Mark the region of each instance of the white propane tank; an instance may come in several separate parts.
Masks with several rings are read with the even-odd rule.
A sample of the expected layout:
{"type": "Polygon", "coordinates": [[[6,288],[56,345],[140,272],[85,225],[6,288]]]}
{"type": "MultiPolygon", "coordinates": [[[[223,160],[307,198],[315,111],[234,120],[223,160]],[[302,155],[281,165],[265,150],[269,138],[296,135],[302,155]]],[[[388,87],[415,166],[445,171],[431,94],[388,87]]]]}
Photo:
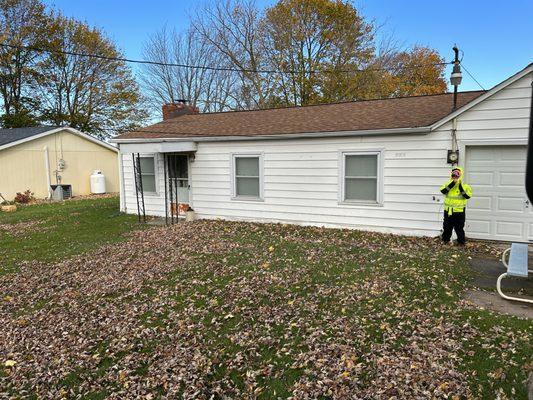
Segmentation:
{"type": "Polygon", "coordinates": [[[101,170],[94,170],[91,176],[90,177],[90,181],[91,193],[94,194],[102,194],[106,193],[105,177],[102,172],[101,170]]]}

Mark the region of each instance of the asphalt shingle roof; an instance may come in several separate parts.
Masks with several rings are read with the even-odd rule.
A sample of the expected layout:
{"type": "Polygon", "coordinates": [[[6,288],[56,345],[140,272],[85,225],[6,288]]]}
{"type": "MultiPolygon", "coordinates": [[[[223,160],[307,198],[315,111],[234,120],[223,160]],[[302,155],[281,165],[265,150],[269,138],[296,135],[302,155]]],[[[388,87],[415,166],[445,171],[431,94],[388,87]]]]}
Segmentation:
{"type": "Polygon", "coordinates": [[[58,128],[53,126],[36,126],[34,127],[13,128],[7,129],[0,129],[0,146],[1,146],[24,139],[33,136],[58,128]]]}
{"type": "MultiPolygon", "coordinates": [[[[120,135],[116,139],[201,137],[218,136],[251,136],[322,132],[326,134],[332,132],[421,127],[429,126],[452,112],[453,93],[444,94],[360,101],[300,107],[293,107],[258,110],[183,115],[120,135]]],[[[459,108],[486,92],[484,90],[458,93],[458,106],[459,108]]]]}

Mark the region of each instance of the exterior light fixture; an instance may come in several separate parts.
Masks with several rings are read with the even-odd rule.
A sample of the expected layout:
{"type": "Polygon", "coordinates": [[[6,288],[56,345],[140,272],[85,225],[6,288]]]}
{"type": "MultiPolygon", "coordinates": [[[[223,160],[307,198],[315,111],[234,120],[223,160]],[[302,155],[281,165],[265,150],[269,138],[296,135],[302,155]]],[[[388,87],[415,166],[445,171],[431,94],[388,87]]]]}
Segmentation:
{"type": "Polygon", "coordinates": [[[462,80],[462,75],[459,63],[454,64],[454,65],[452,73],[450,79],[451,84],[455,87],[459,86],[461,84],[462,80]]]}
{"type": "Polygon", "coordinates": [[[455,45],[453,48],[454,54],[455,52],[454,64],[450,80],[451,84],[454,86],[453,107],[454,111],[457,107],[457,95],[458,87],[461,83],[462,79],[462,75],[460,65],[459,56],[458,58],[459,53],[459,49],[455,45]]]}

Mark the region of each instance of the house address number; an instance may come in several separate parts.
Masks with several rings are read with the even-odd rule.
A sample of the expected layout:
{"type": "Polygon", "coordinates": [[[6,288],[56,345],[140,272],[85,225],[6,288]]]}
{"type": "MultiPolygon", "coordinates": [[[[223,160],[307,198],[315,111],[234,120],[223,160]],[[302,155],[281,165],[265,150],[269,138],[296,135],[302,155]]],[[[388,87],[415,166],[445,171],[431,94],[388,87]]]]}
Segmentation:
{"type": "Polygon", "coordinates": [[[397,152],[396,154],[395,152],[395,157],[398,158],[404,158],[406,157],[406,153],[404,152],[397,152]]]}

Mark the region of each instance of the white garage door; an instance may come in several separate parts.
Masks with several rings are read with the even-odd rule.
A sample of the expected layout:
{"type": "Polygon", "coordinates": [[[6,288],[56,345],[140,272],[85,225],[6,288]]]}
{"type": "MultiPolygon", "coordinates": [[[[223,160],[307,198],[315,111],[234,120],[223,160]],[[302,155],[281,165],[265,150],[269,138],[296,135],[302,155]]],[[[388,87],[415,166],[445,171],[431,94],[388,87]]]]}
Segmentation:
{"type": "Polygon", "coordinates": [[[526,152],[526,146],[473,146],[466,149],[466,182],[472,186],[474,194],[467,207],[467,236],[474,238],[515,241],[528,241],[533,239],[533,213],[525,192],[524,182],[525,178],[526,152]]]}

